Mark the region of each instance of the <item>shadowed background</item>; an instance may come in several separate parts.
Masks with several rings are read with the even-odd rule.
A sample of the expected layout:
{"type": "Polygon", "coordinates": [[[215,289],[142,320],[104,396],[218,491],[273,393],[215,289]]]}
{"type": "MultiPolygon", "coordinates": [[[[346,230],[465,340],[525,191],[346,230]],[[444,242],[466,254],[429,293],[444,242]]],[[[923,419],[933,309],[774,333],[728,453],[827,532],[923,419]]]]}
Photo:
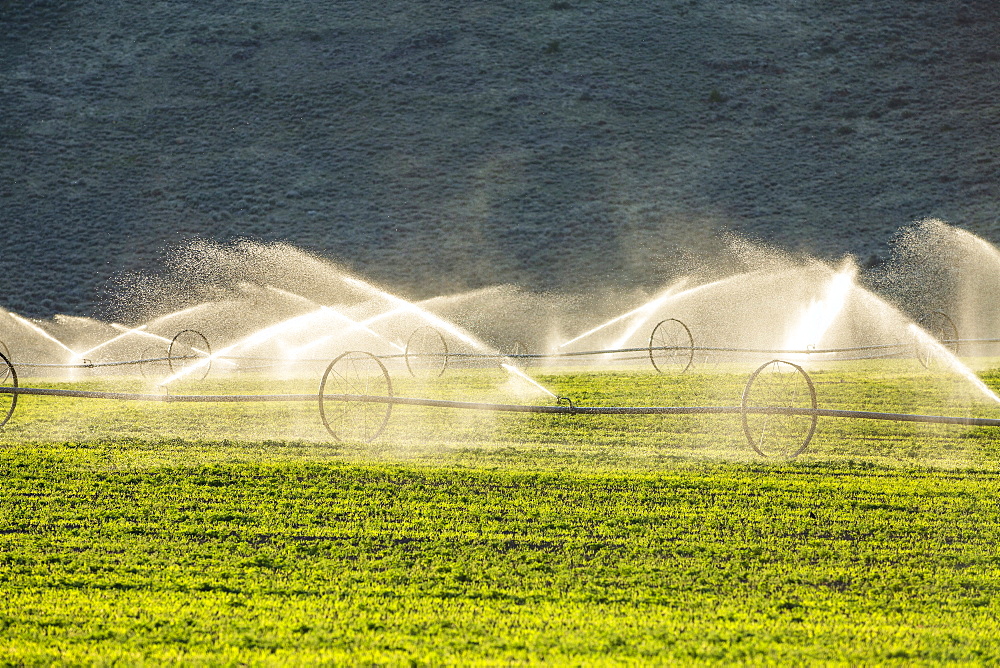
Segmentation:
{"type": "Polygon", "coordinates": [[[870,264],[887,255],[896,229],[930,215],[999,242],[1000,8],[984,0],[933,0],[890,3],[697,0],[623,3],[584,0],[523,2],[191,2],[0,0],[0,219],[5,235],[0,261],[0,305],[29,316],[100,313],[119,272],[156,271],[168,251],[188,238],[282,240],[317,253],[413,298],[501,283],[580,293],[598,287],[653,288],[679,274],[728,229],[785,249],[831,259],[850,253],[870,264]]]}

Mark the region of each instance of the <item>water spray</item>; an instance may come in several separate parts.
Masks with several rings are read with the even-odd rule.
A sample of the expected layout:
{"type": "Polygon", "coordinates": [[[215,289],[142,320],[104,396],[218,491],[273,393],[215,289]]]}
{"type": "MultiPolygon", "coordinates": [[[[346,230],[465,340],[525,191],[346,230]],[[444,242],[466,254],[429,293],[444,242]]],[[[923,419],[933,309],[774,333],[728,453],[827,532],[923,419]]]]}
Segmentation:
{"type": "MultiPolygon", "coordinates": [[[[499,354],[498,352],[485,344],[455,325],[441,318],[428,310],[352,277],[344,276],[343,280],[347,283],[393,304],[399,308],[424,320],[433,326],[442,329],[452,336],[480,352],[499,354]]],[[[508,361],[502,366],[507,372],[525,382],[532,387],[540,385],[523,371],[508,361]]],[[[552,392],[546,391],[551,395],[555,396],[552,392]]]]}
{"type": "Polygon", "coordinates": [[[784,347],[790,349],[803,349],[818,348],[824,337],[843,311],[854,286],[857,268],[853,262],[846,262],[844,267],[831,277],[821,297],[812,301],[804,309],[800,317],[786,337],[784,347]]]}
{"type": "Polygon", "coordinates": [[[671,296],[686,283],[687,279],[682,279],[669,286],[660,294],[647,302],[632,310],[617,316],[573,338],[558,345],[557,348],[565,348],[583,339],[591,336],[617,323],[632,317],[636,317],[637,322],[628,335],[623,338],[616,347],[620,347],[629,336],[646,322],[659,307],[671,296]]]}
{"type": "Polygon", "coordinates": [[[40,335],[44,338],[56,344],[70,354],[70,359],[74,360],[82,358],[77,353],[38,325],[10,311],[9,315],[17,322],[27,327],[34,332],[40,335]]]}

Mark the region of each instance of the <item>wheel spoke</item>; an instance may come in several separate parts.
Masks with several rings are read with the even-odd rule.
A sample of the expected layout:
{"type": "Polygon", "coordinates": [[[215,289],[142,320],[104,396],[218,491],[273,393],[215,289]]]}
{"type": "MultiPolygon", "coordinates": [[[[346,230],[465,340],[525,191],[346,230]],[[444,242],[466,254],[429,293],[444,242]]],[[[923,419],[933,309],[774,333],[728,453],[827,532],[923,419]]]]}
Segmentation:
{"type": "Polygon", "coordinates": [[[813,436],[818,419],[816,415],[783,413],[781,409],[815,409],[817,405],[814,385],[806,372],[799,366],[789,362],[774,360],[759,367],[750,377],[744,390],[742,402],[743,411],[742,418],[745,434],[750,445],[759,455],[793,457],[804,451],[813,436]],[[772,409],[766,412],[757,412],[752,409],[772,409]]]}
{"type": "Polygon", "coordinates": [[[319,404],[321,418],[329,433],[339,441],[353,441],[370,442],[379,436],[387,424],[391,410],[392,388],[388,373],[380,360],[367,352],[347,352],[335,359],[327,368],[320,385],[319,404]],[[386,401],[361,401],[345,399],[344,396],[356,395],[374,397],[385,397],[386,401]]]}

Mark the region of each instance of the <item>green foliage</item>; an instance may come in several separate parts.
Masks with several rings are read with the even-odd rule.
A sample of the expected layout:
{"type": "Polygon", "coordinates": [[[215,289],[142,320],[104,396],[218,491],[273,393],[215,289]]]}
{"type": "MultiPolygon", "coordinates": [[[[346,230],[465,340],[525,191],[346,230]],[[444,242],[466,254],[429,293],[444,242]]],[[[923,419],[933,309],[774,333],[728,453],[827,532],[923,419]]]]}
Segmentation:
{"type": "Polygon", "coordinates": [[[103,472],[77,467],[72,447],[42,451],[6,452],[1,563],[7,662],[162,660],[396,662],[412,658],[422,662],[652,660],[873,662],[903,651],[916,660],[997,660],[992,623],[998,611],[996,476],[872,470],[847,466],[686,465],[658,474],[524,471],[500,470],[368,464],[270,462],[103,472]]]}
{"type": "MultiPolygon", "coordinates": [[[[25,397],[0,447],[0,664],[95,663],[388,663],[453,664],[531,662],[570,664],[658,662],[775,663],[996,662],[995,620],[1000,611],[1000,518],[994,430],[920,427],[846,420],[822,422],[816,451],[801,461],[750,461],[735,424],[722,416],[652,419],[638,427],[627,417],[533,416],[401,415],[386,440],[374,445],[336,444],[323,436],[312,405],[147,405],[25,397]],[[955,457],[965,468],[927,467],[955,457]],[[403,431],[419,422],[423,436],[403,431]]],[[[722,371],[678,377],[633,371],[544,375],[542,381],[582,405],[734,403],[746,374],[722,371]]],[[[883,375],[851,368],[814,374],[822,406],[989,411],[961,393],[962,385],[923,371],[885,365],[883,375]]],[[[400,381],[400,393],[486,398],[495,384],[470,371],[440,386],[400,381]]],[[[208,382],[205,391],[247,391],[257,380],[208,382]]],[[[295,381],[266,384],[271,391],[299,391],[295,381]]],[[[126,382],[92,381],[122,389],[126,382]]]]}
{"type": "Polygon", "coordinates": [[[712,89],[709,94],[707,99],[710,104],[715,105],[723,104],[724,102],[728,101],[728,97],[724,95],[717,89],[712,89]]]}

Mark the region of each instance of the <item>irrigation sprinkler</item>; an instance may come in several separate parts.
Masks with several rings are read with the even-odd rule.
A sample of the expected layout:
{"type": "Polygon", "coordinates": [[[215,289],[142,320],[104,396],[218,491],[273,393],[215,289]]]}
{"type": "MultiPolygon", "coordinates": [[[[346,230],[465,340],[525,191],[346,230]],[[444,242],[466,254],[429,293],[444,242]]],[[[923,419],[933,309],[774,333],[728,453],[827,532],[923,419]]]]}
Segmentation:
{"type": "Polygon", "coordinates": [[[506,351],[501,353],[501,357],[508,357],[514,364],[520,368],[526,368],[529,364],[530,359],[535,356],[530,353],[527,346],[520,340],[515,340],[506,347],[506,351]]]}
{"type": "Polygon", "coordinates": [[[448,366],[449,354],[447,343],[442,333],[437,329],[431,326],[422,326],[413,331],[407,341],[404,354],[405,364],[412,377],[439,377],[443,375],[448,366]]]}
{"type": "Polygon", "coordinates": [[[690,329],[682,321],[675,319],[667,319],[659,322],[654,328],[650,336],[648,350],[649,358],[654,368],[660,373],[665,373],[668,369],[681,373],[686,372],[692,364],[694,356],[694,341],[690,329]]]}
{"type": "MultiPolygon", "coordinates": [[[[187,329],[177,333],[171,341],[167,353],[168,363],[172,374],[179,374],[185,369],[200,365],[202,369],[197,379],[202,380],[207,376],[212,366],[211,347],[206,337],[197,330],[187,329]]],[[[196,371],[191,375],[197,375],[196,371]]]]}
{"type": "Polygon", "coordinates": [[[327,431],[338,441],[352,441],[371,442],[379,436],[386,426],[391,415],[393,394],[391,380],[383,362],[368,352],[350,351],[342,354],[332,361],[325,370],[319,387],[318,402],[320,417],[327,431]],[[356,396],[379,396],[388,400],[381,403],[352,400],[356,396]]]}
{"type": "MultiPolygon", "coordinates": [[[[531,360],[546,361],[592,357],[614,358],[620,361],[650,360],[660,374],[673,367],[681,373],[697,365],[714,366],[723,358],[735,360],[740,355],[804,356],[828,362],[840,362],[913,357],[916,344],[899,342],[859,346],[821,348],[787,349],[708,345],[694,346],[689,330],[679,321],[662,321],[672,327],[677,336],[672,341],[663,337],[670,332],[665,324],[651,337],[653,345],[646,344],[641,347],[539,353],[521,352],[523,344],[517,342],[502,352],[454,352],[449,350],[444,336],[435,328],[427,326],[411,334],[409,349],[399,353],[377,355],[382,361],[403,358],[411,375],[441,376],[454,359],[469,361],[483,360],[502,365],[512,360],[519,366],[527,366],[531,360]],[[695,361],[695,353],[704,353],[704,361],[695,361]]],[[[193,330],[185,330],[184,335],[189,341],[178,340],[171,355],[170,348],[164,354],[154,346],[145,348],[138,359],[111,361],[95,361],[80,359],[72,363],[55,363],[20,361],[19,367],[51,369],[93,369],[124,366],[139,366],[144,376],[155,377],[158,366],[179,371],[196,363],[203,378],[215,361],[223,360],[235,366],[237,362],[252,362],[253,366],[240,366],[238,370],[249,371],[293,364],[327,364],[327,359],[302,357],[291,360],[285,357],[212,354],[205,338],[193,330]],[[193,348],[193,354],[183,354],[187,347],[193,348]]],[[[950,345],[967,344],[999,344],[999,338],[977,338],[945,341],[950,345]]],[[[933,345],[927,342],[926,347],[932,349],[933,345]]]]}

